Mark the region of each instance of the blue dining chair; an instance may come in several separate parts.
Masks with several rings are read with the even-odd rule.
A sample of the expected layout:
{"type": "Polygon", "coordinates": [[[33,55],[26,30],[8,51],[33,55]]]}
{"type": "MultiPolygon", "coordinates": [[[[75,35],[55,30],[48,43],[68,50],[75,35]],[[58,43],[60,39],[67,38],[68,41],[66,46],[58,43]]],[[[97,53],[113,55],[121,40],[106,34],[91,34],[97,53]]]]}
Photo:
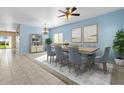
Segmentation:
{"type": "Polygon", "coordinates": [[[50,57],[50,64],[51,62],[51,58],[52,56],[54,61],[55,52],[53,50],[52,52],[51,45],[46,45],[47,58],[47,62],[49,57],[50,57]]]}
{"type": "Polygon", "coordinates": [[[85,63],[86,61],[86,59],[82,57],[80,53],[78,48],[70,47],[69,48],[69,55],[68,53],[69,57],[69,73],[71,69],[71,66],[74,65],[75,69],[76,73],[77,71],[77,76],[78,76],[80,69],[81,65],[85,63]],[[77,66],[77,67],[76,68],[76,66],[77,66]]]}
{"type": "Polygon", "coordinates": [[[106,64],[108,60],[110,51],[110,47],[106,47],[104,51],[104,52],[103,56],[96,56],[95,61],[95,63],[99,64],[97,63],[103,64],[103,69],[105,74],[107,71],[107,65],[106,64]]]}
{"type": "Polygon", "coordinates": [[[68,56],[65,52],[64,54],[64,51],[61,47],[56,45],[55,47],[56,59],[56,65],[57,67],[57,62],[60,63],[60,70],[62,66],[68,62],[68,56]]]}

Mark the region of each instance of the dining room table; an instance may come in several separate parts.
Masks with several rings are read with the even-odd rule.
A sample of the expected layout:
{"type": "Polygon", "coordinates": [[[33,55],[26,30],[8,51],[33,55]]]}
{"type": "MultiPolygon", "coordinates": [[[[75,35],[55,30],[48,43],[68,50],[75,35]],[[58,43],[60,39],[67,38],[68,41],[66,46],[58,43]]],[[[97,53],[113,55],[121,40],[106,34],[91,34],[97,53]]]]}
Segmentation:
{"type": "MultiPolygon", "coordinates": [[[[100,49],[98,48],[91,48],[83,47],[79,47],[79,52],[82,54],[90,55],[95,53],[100,49]]],[[[66,52],[68,52],[68,49],[69,47],[62,46],[62,49],[66,52]]]]}
{"type": "MultiPolygon", "coordinates": [[[[85,56],[86,57],[88,62],[87,62],[86,66],[90,69],[94,66],[94,61],[96,54],[96,53],[99,49],[100,48],[96,48],[82,47],[78,47],[79,49],[80,54],[85,56]]],[[[68,49],[69,47],[62,46],[62,49],[66,52],[68,53],[68,49]]]]}

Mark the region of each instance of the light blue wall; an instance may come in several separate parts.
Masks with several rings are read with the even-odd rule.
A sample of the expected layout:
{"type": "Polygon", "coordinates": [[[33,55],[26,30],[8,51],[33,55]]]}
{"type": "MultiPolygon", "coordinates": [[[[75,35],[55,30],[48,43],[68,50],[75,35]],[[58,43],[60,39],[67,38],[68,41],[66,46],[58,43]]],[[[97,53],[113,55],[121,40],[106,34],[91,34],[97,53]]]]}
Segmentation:
{"type": "MultiPolygon", "coordinates": [[[[122,10],[110,13],[100,16],[99,16],[85,20],[84,20],[77,22],[66,25],[61,26],[54,28],[50,29],[50,36],[53,40],[53,34],[57,32],[63,32],[64,36],[64,40],[72,41],[71,40],[71,32],[72,28],[81,27],[85,26],[86,25],[94,24],[98,24],[98,46],[100,49],[100,51],[103,51],[104,47],[107,46],[112,46],[113,41],[115,34],[118,29],[124,28],[124,9],[122,10]]],[[[114,56],[114,54],[112,50],[110,55],[112,59],[114,56]]]]}
{"type": "Polygon", "coordinates": [[[41,34],[41,28],[29,26],[27,25],[20,25],[20,51],[22,54],[29,53],[29,50],[30,46],[29,48],[30,42],[30,35],[33,34],[41,34]]]}
{"type": "Polygon", "coordinates": [[[24,54],[29,53],[30,45],[30,35],[33,34],[42,34],[42,40],[44,46],[44,42],[45,38],[49,37],[48,36],[44,36],[42,32],[42,29],[41,28],[32,26],[26,25],[21,24],[20,27],[20,53],[24,54]]]}

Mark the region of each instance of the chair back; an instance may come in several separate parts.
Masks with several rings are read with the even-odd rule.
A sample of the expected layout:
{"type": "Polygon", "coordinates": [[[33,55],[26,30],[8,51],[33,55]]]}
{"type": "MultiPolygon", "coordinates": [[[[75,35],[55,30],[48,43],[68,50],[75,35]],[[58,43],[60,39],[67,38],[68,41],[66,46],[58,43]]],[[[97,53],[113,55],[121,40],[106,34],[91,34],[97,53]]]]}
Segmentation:
{"type": "Polygon", "coordinates": [[[62,59],[64,56],[64,52],[60,46],[55,46],[55,51],[57,60],[58,59],[62,59]]]}
{"type": "Polygon", "coordinates": [[[104,51],[103,58],[105,60],[107,60],[109,56],[110,51],[110,47],[106,47],[104,51]]]}
{"type": "Polygon", "coordinates": [[[50,45],[46,45],[46,50],[47,52],[51,51],[51,46],[50,45]]]}
{"type": "Polygon", "coordinates": [[[51,55],[53,52],[51,48],[51,45],[46,45],[46,49],[47,55],[51,55]]]}
{"type": "Polygon", "coordinates": [[[81,61],[81,56],[79,52],[79,49],[74,47],[69,47],[69,62],[77,64],[76,63],[78,64],[81,63],[82,59],[81,61]]]}

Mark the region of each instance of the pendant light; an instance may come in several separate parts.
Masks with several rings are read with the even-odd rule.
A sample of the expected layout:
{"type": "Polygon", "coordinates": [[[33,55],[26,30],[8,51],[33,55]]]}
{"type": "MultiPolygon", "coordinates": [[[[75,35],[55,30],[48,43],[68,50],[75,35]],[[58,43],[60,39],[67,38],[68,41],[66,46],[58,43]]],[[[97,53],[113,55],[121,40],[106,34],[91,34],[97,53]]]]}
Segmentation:
{"type": "Polygon", "coordinates": [[[48,28],[46,27],[46,23],[45,26],[43,30],[44,32],[43,31],[44,35],[46,35],[48,34],[48,28]]]}

